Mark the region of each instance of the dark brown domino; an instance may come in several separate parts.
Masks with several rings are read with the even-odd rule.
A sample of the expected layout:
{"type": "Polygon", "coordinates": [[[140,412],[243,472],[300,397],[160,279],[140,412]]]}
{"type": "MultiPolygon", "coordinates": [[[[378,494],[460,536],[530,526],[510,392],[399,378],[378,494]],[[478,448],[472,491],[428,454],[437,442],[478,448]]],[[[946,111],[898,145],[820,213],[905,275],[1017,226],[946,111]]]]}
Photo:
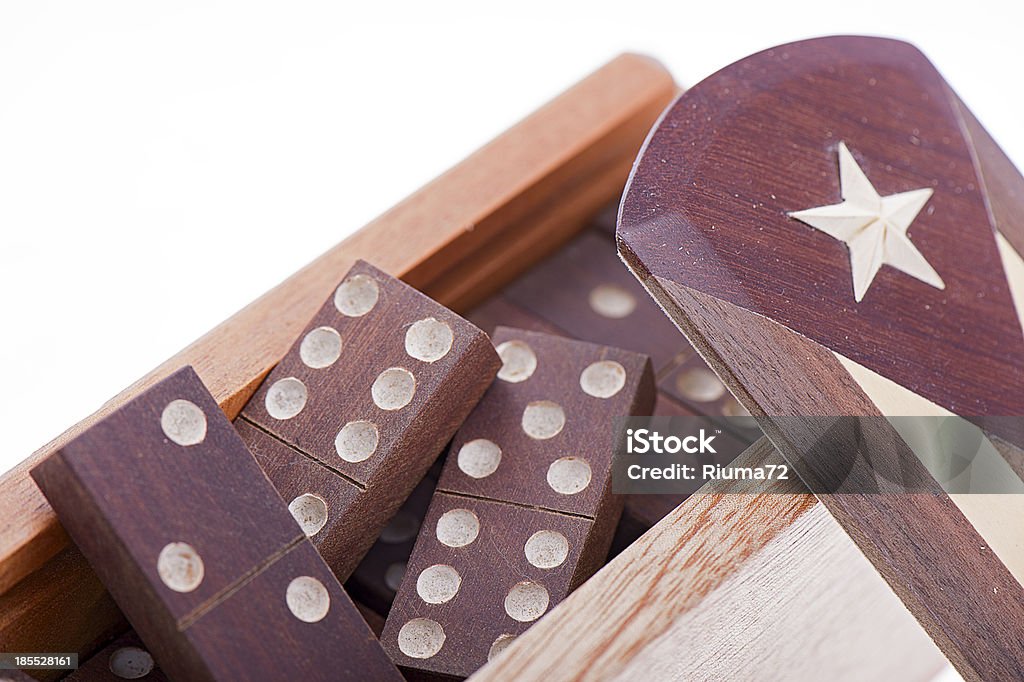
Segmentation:
{"type": "Polygon", "coordinates": [[[592,229],[581,234],[559,251],[508,286],[502,294],[506,300],[562,330],[569,336],[585,341],[636,351],[650,356],[654,369],[658,373],[675,362],[680,355],[691,356],[694,352],[685,338],[650,298],[618,257],[614,244],[607,236],[592,229]]]}
{"type": "Polygon", "coordinates": [[[237,422],[242,437],[310,534],[311,538],[341,581],[347,579],[391,517],[421,479],[493,379],[500,363],[486,335],[480,329],[402,282],[360,260],[353,268],[243,409],[237,422]]]}
{"type": "MultiPolygon", "coordinates": [[[[253,679],[400,680],[392,666],[382,659],[379,642],[360,612],[355,607],[311,544],[304,539],[299,545],[243,585],[234,596],[200,619],[186,631],[191,645],[205,658],[221,663],[216,672],[216,679],[243,679],[238,670],[249,670],[253,679]],[[315,628],[321,623],[308,623],[284,609],[276,609],[272,617],[267,617],[267,605],[280,600],[280,596],[294,591],[297,595],[297,612],[310,619],[320,616],[316,600],[303,596],[306,586],[293,587],[296,580],[314,580],[327,587],[332,607],[345,605],[344,618],[336,617],[324,628],[315,628]],[[276,641],[281,644],[267,647],[266,643],[276,641]]],[[[328,611],[325,620],[333,616],[328,611]]]]}
{"type": "Polygon", "coordinates": [[[600,565],[600,558],[584,556],[595,527],[592,519],[438,492],[434,496],[404,580],[381,635],[394,661],[406,669],[462,678],[470,675],[564,597],[600,565]]]}
{"type": "Polygon", "coordinates": [[[616,201],[607,206],[593,218],[593,229],[600,233],[602,233],[614,240],[618,216],[619,203],[616,201]]]}
{"type": "Polygon", "coordinates": [[[116,639],[98,652],[94,654],[75,671],[63,679],[69,682],[123,682],[123,680],[143,680],[147,682],[167,682],[168,678],[159,667],[155,660],[137,634],[131,631],[116,639]]]}
{"type": "MultiPolygon", "coordinates": [[[[599,343],[614,339],[624,348],[641,352],[645,349],[662,347],[662,359],[672,360],[660,371],[659,390],[655,415],[707,416],[715,419],[732,434],[724,437],[752,443],[761,433],[756,422],[694,351],[681,333],[667,319],[615,254],[614,245],[600,230],[614,232],[614,217],[604,216],[606,230],[597,225],[554,256],[509,286],[505,293],[492,297],[468,314],[469,318],[490,334],[497,326],[509,326],[563,335],[599,343]],[[559,278],[557,299],[542,294],[559,278]],[[646,340],[650,329],[656,330],[655,342],[646,340]],[[556,328],[556,323],[572,329],[572,333],[556,328]],[[679,354],[669,359],[673,348],[679,348],[679,354]],[[633,310],[628,314],[615,317],[624,310],[633,310]],[[611,314],[617,304],[619,313],[611,314]]],[[[682,495],[627,495],[620,524],[613,545],[613,553],[623,549],[684,500],[682,495]]]]}
{"type": "Polygon", "coordinates": [[[465,317],[488,334],[492,334],[497,327],[502,326],[513,327],[556,335],[569,336],[566,332],[510,301],[500,294],[496,294],[485,301],[468,313],[465,317]]]}
{"type": "Polygon", "coordinates": [[[167,378],[80,435],[31,472],[69,533],[168,676],[175,680],[365,679],[368,674],[384,679],[399,679],[364,620],[304,534],[231,425],[192,369],[186,367],[167,378]]]}
{"type": "MultiPolygon", "coordinates": [[[[732,433],[724,437],[751,443],[762,434],[756,422],[694,351],[681,333],[668,321],[614,253],[614,245],[602,232],[614,233],[614,218],[603,217],[606,229],[596,222],[592,230],[569,244],[568,253],[560,252],[512,284],[505,293],[493,296],[468,314],[469,318],[490,334],[498,326],[509,326],[567,336],[598,343],[614,338],[626,349],[643,352],[643,347],[679,348],[681,352],[659,371],[659,393],[654,413],[658,415],[708,416],[732,433]],[[559,283],[557,301],[541,294],[558,276],[563,278],[559,283]],[[648,330],[654,328],[659,334],[655,343],[646,340],[648,330]],[[621,310],[634,310],[620,317],[611,313],[617,303],[621,310]],[[572,334],[558,327],[557,323],[572,328],[572,334]],[[637,327],[639,317],[645,322],[637,327]],[[583,270],[582,282],[577,275],[583,270]]],[[[613,552],[620,551],[686,498],[680,495],[627,495],[620,524],[613,546],[613,552]]],[[[662,352],[663,360],[671,354],[662,352]]]]}
{"type": "MultiPolygon", "coordinates": [[[[650,135],[624,195],[617,238],[625,261],[753,415],[814,493],[830,493],[835,482],[862,482],[871,471],[839,471],[841,448],[807,450],[807,420],[773,418],[817,415],[954,414],[973,419],[1024,415],[1024,347],[1020,315],[1020,264],[1024,246],[1024,180],[925,57],[912,45],[885,39],[837,37],[783,45],[730,65],[681,96],[650,135]]],[[[848,488],[845,494],[820,494],[820,498],[965,679],[1024,679],[1024,561],[1019,542],[1003,535],[1019,523],[1018,495],[967,495],[878,493],[848,488]]],[[[926,484],[932,479],[904,441],[894,437],[866,442],[872,461],[896,462],[908,477],[926,484]]],[[[1008,469],[1001,482],[1020,487],[1021,481],[1008,469]]]]}
{"type": "MultiPolygon", "coordinates": [[[[692,349],[678,330],[667,324],[686,350],[674,359],[676,363],[662,369],[654,415],[706,416],[715,419],[733,434],[729,438],[752,443],[761,433],[756,422],[726,389],[721,381],[692,349]]],[[[649,495],[626,495],[622,516],[611,551],[617,554],[684,500],[686,495],[649,495]]],[[[572,336],[500,294],[490,298],[468,314],[468,318],[490,334],[499,326],[509,326],[567,336],[572,336]]],[[[578,295],[560,299],[559,304],[575,310],[574,332],[583,340],[597,341],[599,336],[607,335],[609,326],[630,325],[630,315],[613,323],[606,318],[595,325],[587,323],[601,316],[580,313],[584,293],[595,288],[577,285],[570,278],[562,285],[578,295]]],[[[626,272],[630,291],[636,292],[642,305],[657,308],[616,256],[614,266],[626,272]]],[[[615,247],[598,232],[595,236],[598,244],[592,248],[602,252],[615,247]]],[[[561,319],[558,305],[542,304],[546,312],[553,320],[561,319]]],[[[516,283],[511,286],[510,290],[533,291],[538,285],[516,283]]],[[[623,340],[634,344],[644,337],[643,333],[635,333],[623,340]]],[[[563,258],[569,261],[580,261],[579,256],[563,258]]],[[[527,280],[534,276],[532,270],[522,277],[527,280]]],[[[526,302],[538,300],[532,294],[526,302]]],[[[627,336],[623,331],[616,336],[627,336]]]]}
{"type": "Polygon", "coordinates": [[[751,444],[762,435],[756,421],[749,412],[729,391],[722,381],[698,354],[683,357],[674,365],[663,372],[658,380],[659,394],[665,396],[666,400],[682,408],[693,415],[710,417],[719,425],[730,431],[734,436],[751,444]]]}
{"type": "Polygon", "coordinates": [[[346,583],[346,589],[354,598],[363,602],[381,614],[387,615],[406,570],[406,567],[436,485],[436,479],[428,476],[416,486],[411,495],[387,524],[376,541],[346,583]]]}
{"type": "Polygon", "coordinates": [[[283,499],[288,501],[289,510],[306,534],[325,558],[339,556],[360,539],[357,529],[349,528],[346,517],[336,511],[351,508],[357,501],[361,492],[358,486],[315,461],[298,453],[293,449],[244,420],[238,418],[234,423],[240,436],[283,499]]]}
{"type": "Polygon", "coordinates": [[[649,359],[638,353],[544,334],[500,327],[494,333],[494,344],[504,361],[497,380],[455,436],[438,484],[438,490],[597,518],[601,516],[599,509],[610,500],[605,487],[612,451],[615,417],[648,414],[653,407],[655,393],[649,359]],[[492,441],[511,456],[499,458],[500,475],[470,475],[473,460],[494,461],[485,441],[492,441]],[[574,492],[558,492],[560,475],[590,471],[589,483],[574,492]]]}
{"type": "Polygon", "coordinates": [[[565,335],[582,340],[631,350],[649,355],[659,380],[659,389],[700,415],[716,418],[718,423],[741,437],[747,437],[745,425],[749,415],[637,281],[617,255],[613,241],[596,225],[577,237],[565,247],[508,286],[499,300],[488,304],[488,318],[498,318],[501,313],[509,318],[505,325],[546,331],[537,324],[556,326],[565,335]],[[528,321],[537,320],[527,326],[518,321],[524,318],[522,311],[529,312],[528,321]]]}
{"type": "Polygon", "coordinates": [[[382,633],[385,620],[385,616],[379,612],[358,601],[354,601],[356,607],[375,636],[379,637],[382,633]]]}
{"type": "Polygon", "coordinates": [[[469,675],[596,570],[605,558],[621,508],[622,499],[611,494],[610,468],[615,442],[615,417],[650,413],[654,400],[654,381],[649,359],[636,353],[539,333],[499,327],[493,338],[504,364],[491,388],[457,433],[381,640],[395,662],[407,669],[463,677],[469,675]]]}

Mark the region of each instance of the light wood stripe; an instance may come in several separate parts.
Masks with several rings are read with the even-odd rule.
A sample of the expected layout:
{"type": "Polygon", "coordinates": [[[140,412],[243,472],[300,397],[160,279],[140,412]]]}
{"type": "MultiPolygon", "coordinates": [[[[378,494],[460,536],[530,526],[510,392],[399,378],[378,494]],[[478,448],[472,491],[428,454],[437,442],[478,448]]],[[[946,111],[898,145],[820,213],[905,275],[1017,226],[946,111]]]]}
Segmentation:
{"type": "MultiPolygon", "coordinates": [[[[823,506],[796,481],[775,484],[771,494],[745,494],[743,483],[706,487],[675,510],[518,639],[504,653],[470,678],[474,682],[494,680],[718,680],[725,679],[850,680],[877,679],[930,680],[946,662],[930,639],[823,506]]],[[[736,460],[739,467],[783,462],[764,438],[736,460]]]]}

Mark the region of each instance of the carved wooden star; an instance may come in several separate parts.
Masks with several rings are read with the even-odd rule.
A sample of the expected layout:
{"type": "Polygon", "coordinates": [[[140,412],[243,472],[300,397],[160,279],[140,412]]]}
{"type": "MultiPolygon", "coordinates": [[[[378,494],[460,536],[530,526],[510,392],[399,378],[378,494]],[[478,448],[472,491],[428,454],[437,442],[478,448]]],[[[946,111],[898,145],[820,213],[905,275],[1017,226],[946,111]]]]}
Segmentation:
{"type": "Polygon", "coordinates": [[[938,289],[945,289],[944,282],[906,235],[911,224],[933,193],[932,188],[923,188],[882,197],[877,192],[842,141],[838,147],[841,194],[843,199],[841,203],[792,212],[787,214],[846,243],[849,250],[855,300],[860,303],[883,264],[887,264],[938,289]]]}

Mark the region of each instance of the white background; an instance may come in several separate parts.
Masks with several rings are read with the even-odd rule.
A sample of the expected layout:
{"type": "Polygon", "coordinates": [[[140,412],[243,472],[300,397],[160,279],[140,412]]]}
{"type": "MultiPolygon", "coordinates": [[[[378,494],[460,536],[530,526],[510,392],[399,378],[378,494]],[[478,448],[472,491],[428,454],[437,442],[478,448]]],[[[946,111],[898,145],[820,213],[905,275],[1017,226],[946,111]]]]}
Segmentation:
{"type": "Polygon", "coordinates": [[[1016,3],[824,0],[802,3],[672,2],[545,2],[257,4],[253,2],[207,3],[0,3],[0,284],[3,294],[0,471],[6,470],[153,367],[354,230],[621,50],[643,51],[661,59],[685,85],[751,52],[792,40],[837,32],[900,36],[921,46],[1013,159],[1024,162],[1021,23],[1005,12],[1016,3]]]}

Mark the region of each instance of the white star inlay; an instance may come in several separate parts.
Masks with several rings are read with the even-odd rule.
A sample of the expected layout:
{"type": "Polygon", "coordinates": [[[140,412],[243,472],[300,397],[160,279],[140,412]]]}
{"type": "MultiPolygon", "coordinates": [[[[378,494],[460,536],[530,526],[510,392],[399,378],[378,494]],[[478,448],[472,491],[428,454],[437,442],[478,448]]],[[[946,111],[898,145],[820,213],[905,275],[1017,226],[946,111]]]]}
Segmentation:
{"type": "Polygon", "coordinates": [[[938,289],[945,289],[944,282],[909,239],[906,233],[911,224],[934,192],[930,187],[881,197],[877,192],[842,141],[838,147],[841,194],[843,199],[841,203],[788,213],[790,217],[797,219],[846,243],[849,250],[855,300],[861,302],[882,264],[887,264],[938,289]]]}

